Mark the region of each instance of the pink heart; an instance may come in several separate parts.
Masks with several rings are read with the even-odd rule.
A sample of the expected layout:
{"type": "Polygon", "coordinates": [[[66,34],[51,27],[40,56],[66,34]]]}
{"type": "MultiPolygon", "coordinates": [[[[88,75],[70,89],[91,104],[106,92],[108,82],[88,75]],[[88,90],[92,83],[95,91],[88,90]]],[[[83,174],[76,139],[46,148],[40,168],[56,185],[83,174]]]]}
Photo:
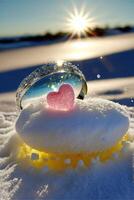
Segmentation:
{"type": "Polygon", "coordinates": [[[75,97],[73,89],[71,86],[72,85],[66,84],[62,84],[64,85],[61,85],[58,92],[50,92],[47,96],[47,102],[50,108],[54,109],[55,110],[62,110],[67,111],[72,109],[74,105],[74,99],[75,97]]]}

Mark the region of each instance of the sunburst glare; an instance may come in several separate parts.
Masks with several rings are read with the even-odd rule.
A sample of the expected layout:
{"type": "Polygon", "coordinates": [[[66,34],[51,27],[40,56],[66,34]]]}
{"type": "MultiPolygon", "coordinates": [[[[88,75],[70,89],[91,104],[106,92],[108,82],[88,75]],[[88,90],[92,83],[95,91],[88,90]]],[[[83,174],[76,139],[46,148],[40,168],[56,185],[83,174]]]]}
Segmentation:
{"type": "Polygon", "coordinates": [[[71,33],[72,36],[76,35],[80,37],[83,36],[87,36],[85,35],[89,32],[91,32],[91,28],[94,26],[95,22],[93,17],[91,17],[89,12],[86,12],[85,8],[83,7],[79,10],[75,7],[74,7],[72,12],[68,12],[67,25],[66,23],[67,27],[67,32],[68,30],[70,34],[71,33]]]}

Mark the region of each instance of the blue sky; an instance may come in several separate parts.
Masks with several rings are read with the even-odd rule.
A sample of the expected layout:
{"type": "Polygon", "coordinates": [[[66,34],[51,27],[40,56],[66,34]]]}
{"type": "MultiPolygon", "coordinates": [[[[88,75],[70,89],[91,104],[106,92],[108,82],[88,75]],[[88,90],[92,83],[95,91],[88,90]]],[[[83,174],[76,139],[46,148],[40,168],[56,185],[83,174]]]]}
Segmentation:
{"type": "Polygon", "coordinates": [[[43,33],[47,31],[55,32],[60,30],[64,30],[67,16],[68,16],[66,10],[72,11],[74,4],[79,10],[84,3],[87,12],[91,13],[91,16],[95,18],[96,24],[100,26],[103,25],[108,25],[113,26],[115,25],[134,24],[134,0],[84,0],[86,1],[80,0],[23,0],[0,0],[0,36],[6,36],[24,34],[30,34],[43,33]]]}

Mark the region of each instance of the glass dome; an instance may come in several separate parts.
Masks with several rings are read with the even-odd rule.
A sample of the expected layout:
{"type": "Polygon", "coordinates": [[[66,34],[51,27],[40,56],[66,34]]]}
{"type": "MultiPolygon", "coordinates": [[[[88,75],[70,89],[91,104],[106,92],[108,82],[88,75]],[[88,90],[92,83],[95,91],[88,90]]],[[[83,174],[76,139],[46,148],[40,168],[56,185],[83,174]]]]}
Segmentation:
{"type": "Polygon", "coordinates": [[[16,96],[16,102],[19,109],[20,110],[24,108],[28,105],[37,101],[41,101],[41,100],[46,98],[47,94],[52,91],[58,91],[59,87],[64,83],[70,84],[73,87],[75,95],[76,98],[83,99],[84,97],[87,93],[87,86],[85,78],[81,71],[74,65],[70,63],[66,62],[64,62],[61,64],[59,64],[55,62],[56,63],[51,63],[41,66],[43,67],[38,68],[34,71],[22,81],[17,91],[16,96]]]}

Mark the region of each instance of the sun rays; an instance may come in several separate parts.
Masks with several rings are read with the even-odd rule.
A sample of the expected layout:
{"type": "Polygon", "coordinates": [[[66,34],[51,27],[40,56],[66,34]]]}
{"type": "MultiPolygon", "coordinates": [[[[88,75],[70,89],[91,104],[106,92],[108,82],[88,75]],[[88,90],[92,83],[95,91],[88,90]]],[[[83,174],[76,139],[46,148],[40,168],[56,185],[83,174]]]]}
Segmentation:
{"type": "Polygon", "coordinates": [[[73,7],[73,11],[69,11],[68,14],[68,16],[66,20],[66,27],[67,31],[71,34],[72,38],[74,36],[78,36],[79,38],[83,36],[86,36],[87,34],[92,32],[91,30],[95,23],[95,21],[93,17],[91,17],[91,15],[88,11],[87,13],[85,7],[83,7],[79,10],[75,7],[73,7]]]}

